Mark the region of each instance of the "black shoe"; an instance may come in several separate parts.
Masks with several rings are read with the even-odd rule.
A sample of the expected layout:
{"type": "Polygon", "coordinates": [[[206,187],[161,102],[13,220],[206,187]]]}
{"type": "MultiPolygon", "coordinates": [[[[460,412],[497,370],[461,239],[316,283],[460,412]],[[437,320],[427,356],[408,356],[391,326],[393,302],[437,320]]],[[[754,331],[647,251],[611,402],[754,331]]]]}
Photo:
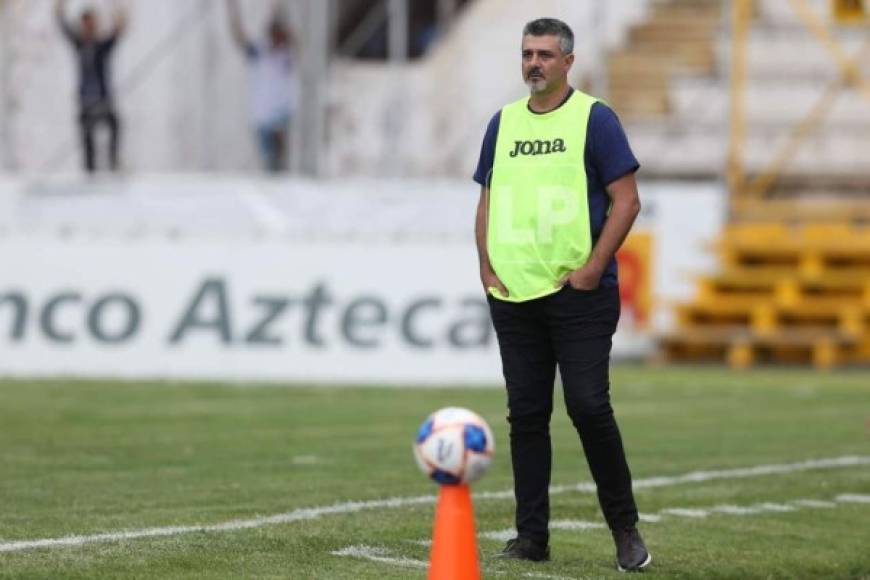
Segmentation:
{"type": "Polygon", "coordinates": [[[619,529],[612,532],[613,537],[616,545],[617,555],[617,566],[618,570],[623,572],[630,571],[638,571],[644,568],[651,563],[652,559],[636,527],[629,527],[627,528],[619,529]]]}
{"type": "Polygon", "coordinates": [[[498,558],[513,559],[535,561],[548,561],[550,557],[548,546],[542,546],[533,542],[532,540],[526,538],[518,537],[508,541],[504,549],[495,555],[498,558]]]}

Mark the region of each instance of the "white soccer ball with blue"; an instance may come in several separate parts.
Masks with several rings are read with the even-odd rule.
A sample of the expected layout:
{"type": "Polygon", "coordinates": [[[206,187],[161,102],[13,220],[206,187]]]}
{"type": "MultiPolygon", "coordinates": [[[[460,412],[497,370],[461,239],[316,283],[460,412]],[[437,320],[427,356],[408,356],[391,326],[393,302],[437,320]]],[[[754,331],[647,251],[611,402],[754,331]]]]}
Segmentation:
{"type": "Polygon", "coordinates": [[[413,448],[415,458],[419,467],[430,479],[441,484],[467,484],[478,480],[487,470],[492,460],[495,448],[493,435],[487,423],[478,415],[466,408],[450,407],[437,411],[429,416],[419,428],[413,448]]]}

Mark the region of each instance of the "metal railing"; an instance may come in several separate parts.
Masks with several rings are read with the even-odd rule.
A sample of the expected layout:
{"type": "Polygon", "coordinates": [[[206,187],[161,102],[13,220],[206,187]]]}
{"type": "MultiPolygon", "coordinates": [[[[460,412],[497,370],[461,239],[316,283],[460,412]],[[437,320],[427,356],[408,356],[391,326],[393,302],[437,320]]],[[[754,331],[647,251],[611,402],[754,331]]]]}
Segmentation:
{"type": "Polygon", "coordinates": [[[837,99],[845,90],[853,89],[870,101],[870,79],[864,79],[860,65],[870,55],[870,36],[866,39],[855,55],[850,55],[806,0],[788,0],[803,25],[823,46],[831,58],[838,73],[837,77],[826,85],[816,101],[804,118],[790,129],[787,139],[773,155],[764,169],[750,179],[746,175],[744,160],[745,153],[746,119],[745,97],[747,81],[747,48],[756,0],[731,0],[732,49],[730,110],[730,137],[728,163],[728,181],[732,197],[732,212],[743,202],[760,200],[765,198],[806,140],[821,124],[837,99]]]}

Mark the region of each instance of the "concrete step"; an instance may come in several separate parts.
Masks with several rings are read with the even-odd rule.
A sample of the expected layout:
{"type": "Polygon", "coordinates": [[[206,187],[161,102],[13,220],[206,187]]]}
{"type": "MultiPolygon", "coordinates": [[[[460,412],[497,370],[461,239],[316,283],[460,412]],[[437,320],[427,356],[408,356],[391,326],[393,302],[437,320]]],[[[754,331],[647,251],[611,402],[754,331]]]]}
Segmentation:
{"type": "Polygon", "coordinates": [[[633,29],[629,35],[629,42],[660,41],[672,40],[695,41],[708,41],[715,37],[718,29],[718,24],[706,26],[694,24],[669,23],[664,22],[655,25],[649,24],[633,29]]]}
{"type": "Polygon", "coordinates": [[[701,38],[697,39],[668,37],[664,38],[660,38],[636,40],[632,42],[631,49],[636,52],[645,52],[649,51],[664,52],[674,52],[698,50],[713,50],[715,47],[715,43],[711,43],[709,38],[701,38]]]}
{"type": "Polygon", "coordinates": [[[608,61],[611,78],[625,77],[632,78],[644,78],[650,76],[666,76],[678,71],[683,72],[694,72],[703,74],[710,73],[713,68],[713,56],[709,54],[687,55],[654,55],[627,53],[622,53],[611,56],[608,61]]]}
{"type": "MultiPolygon", "coordinates": [[[[802,21],[789,0],[755,0],[755,14],[757,23],[779,25],[801,26],[802,21]]],[[[805,0],[813,13],[823,22],[829,25],[833,20],[830,0],[805,0]]]]}
{"type": "MultiPolygon", "coordinates": [[[[723,174],[727,158],[728,134],[725,125],[719,133],[694,127],[678,132],[659,124],[627,125],[627,132],[634,151],[646,172],[653,175],[687,176],[723,174]]],[[[808,139],[785,168],[784,173],[797,179],[819,175],[833,175],[859,179],[870,177],[870,132],[862,130],[846,134],[840,132],[824,134],[808,139]]],[[[746,138],[744,160],[749,172],[761,172],[767,169],[774,156],[780,151],[786,135],[755,133],[746,138]]]]}
{"type": "MultiPolygon", "coordinates": [[[[826,47],[805,31],[777,32],[756,28],[751,34],[747,48],[748,77],[753,78],[773,78],[780,79],[793,77],[804,78],[812,78],[820,82],[836,78],[840,75],[835,60],[826,47]]],[[[859,32],[853,29],[844,30],[836,34],[836,41],[842,48],[843,52],[851,57],[855,57],[866,39],[867,29],[859,32]]],[[[864,73],[865,78],[870,77],[870,53],[865,53],[863,58],[858,60],[859,69],[864,73]]],[[[727,44],[721,47],[726,55],[730,48],[727,44]]]]}
{"type": "MultiPolygon", "coordinates": [[[[745,94],[746,119],[749,127],[780,128],[785,131],[805,119],[824,93],[824,88],[814,81],[797,81],[779,82],[771,80],[749,82],[745,94]]],[[[727,84],[723,79],[707,80],[685,77],[679,77],[674,80],[668,97],[675,122],[708,126],[715,126],[727,123],[730,97],[727,84]]],[[[819,129],[823,131],[854,131],[861,128],[870,132],[870,104],[864,95],[854,90],[843,89],[827,111],[819,129]]]]}
{"type": "Polygon", "coordinates": [[[627,91],[623,93],[612,94],[608,102],[621,118],[625,121],[640,119],[659,118],[669,112],[669,103],[665,92],[663,91],[657,94],[652,92],[627,91]]]}
{"type": "Polygon", "coordinates": [[[669,4],[658,5],[653,8],[652,14],[649,20],[654,22],[669,19],[677,21],[695,21],[701,23],[720,20],[723,13],[720,3],[702,3],[680,4],[667,3],[669,4]]]}
{"type": "MultiPolygon", "coordinates": [[[[857,201],[847,196],[840,196],[835,189],[829,189],[816,195],[792,197],[788,199],[760,200],[744,200],[735,204],[734,220],[745,223],[758,222],[805,222],[824,223],[861,223],[870,220],[870,204],[867,199],[857,201]]],[[[862,269],[854,269],[862,279],[870,279],[867,275],[862,276],[862,269]]]]}
{"type": "Polygon", "coordinates": [[[624,117],[631,119],[649,119],[666,115],[669,109],[668,85],[675,72],[710,75],[716,64],[715,44],[722,16],[722,3],[718,0],[695,1],[685,0],[671,0],[654,3],[651,17],[630,31],[627,48],[608,58],[609,99],[624,117]]]}
{"type": "Polygon", "coordinates": [[[642,78],[648,76],[669,76],[676,73],[693,73],[699,75],[711,75],[716,69],[715,57],[711,54],[698,53],[694,54],[670,55],[647,55],[643,56],[627,55],[620,55],[610,58],[610,78],[642,78]]]}
{"type": "Polygon", "coordinates": [[[721,10],[723,5],[723,0],[655,0],[653,4],[656,9],[677,8],[687,10],[699,10],[703,11],[714,10],[721,10]]]}

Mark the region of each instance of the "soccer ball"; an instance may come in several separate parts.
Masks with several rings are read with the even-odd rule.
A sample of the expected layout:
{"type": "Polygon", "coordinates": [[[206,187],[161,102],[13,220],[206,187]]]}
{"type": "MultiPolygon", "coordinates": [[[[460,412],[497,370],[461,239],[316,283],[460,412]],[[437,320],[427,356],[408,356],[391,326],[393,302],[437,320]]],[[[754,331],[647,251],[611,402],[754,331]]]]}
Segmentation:
{"type": "Polygon", "coordinates": [[[494,451],[494,440],[491,430],[485,421],[474,412],[461,408],[452,407],[439,410],[429,416],[419,428],[413,447],[415,459],[421,470],[431,479],[440,484],[466,484],[477,480],[483,475],[490,465],[494,451]]]}

